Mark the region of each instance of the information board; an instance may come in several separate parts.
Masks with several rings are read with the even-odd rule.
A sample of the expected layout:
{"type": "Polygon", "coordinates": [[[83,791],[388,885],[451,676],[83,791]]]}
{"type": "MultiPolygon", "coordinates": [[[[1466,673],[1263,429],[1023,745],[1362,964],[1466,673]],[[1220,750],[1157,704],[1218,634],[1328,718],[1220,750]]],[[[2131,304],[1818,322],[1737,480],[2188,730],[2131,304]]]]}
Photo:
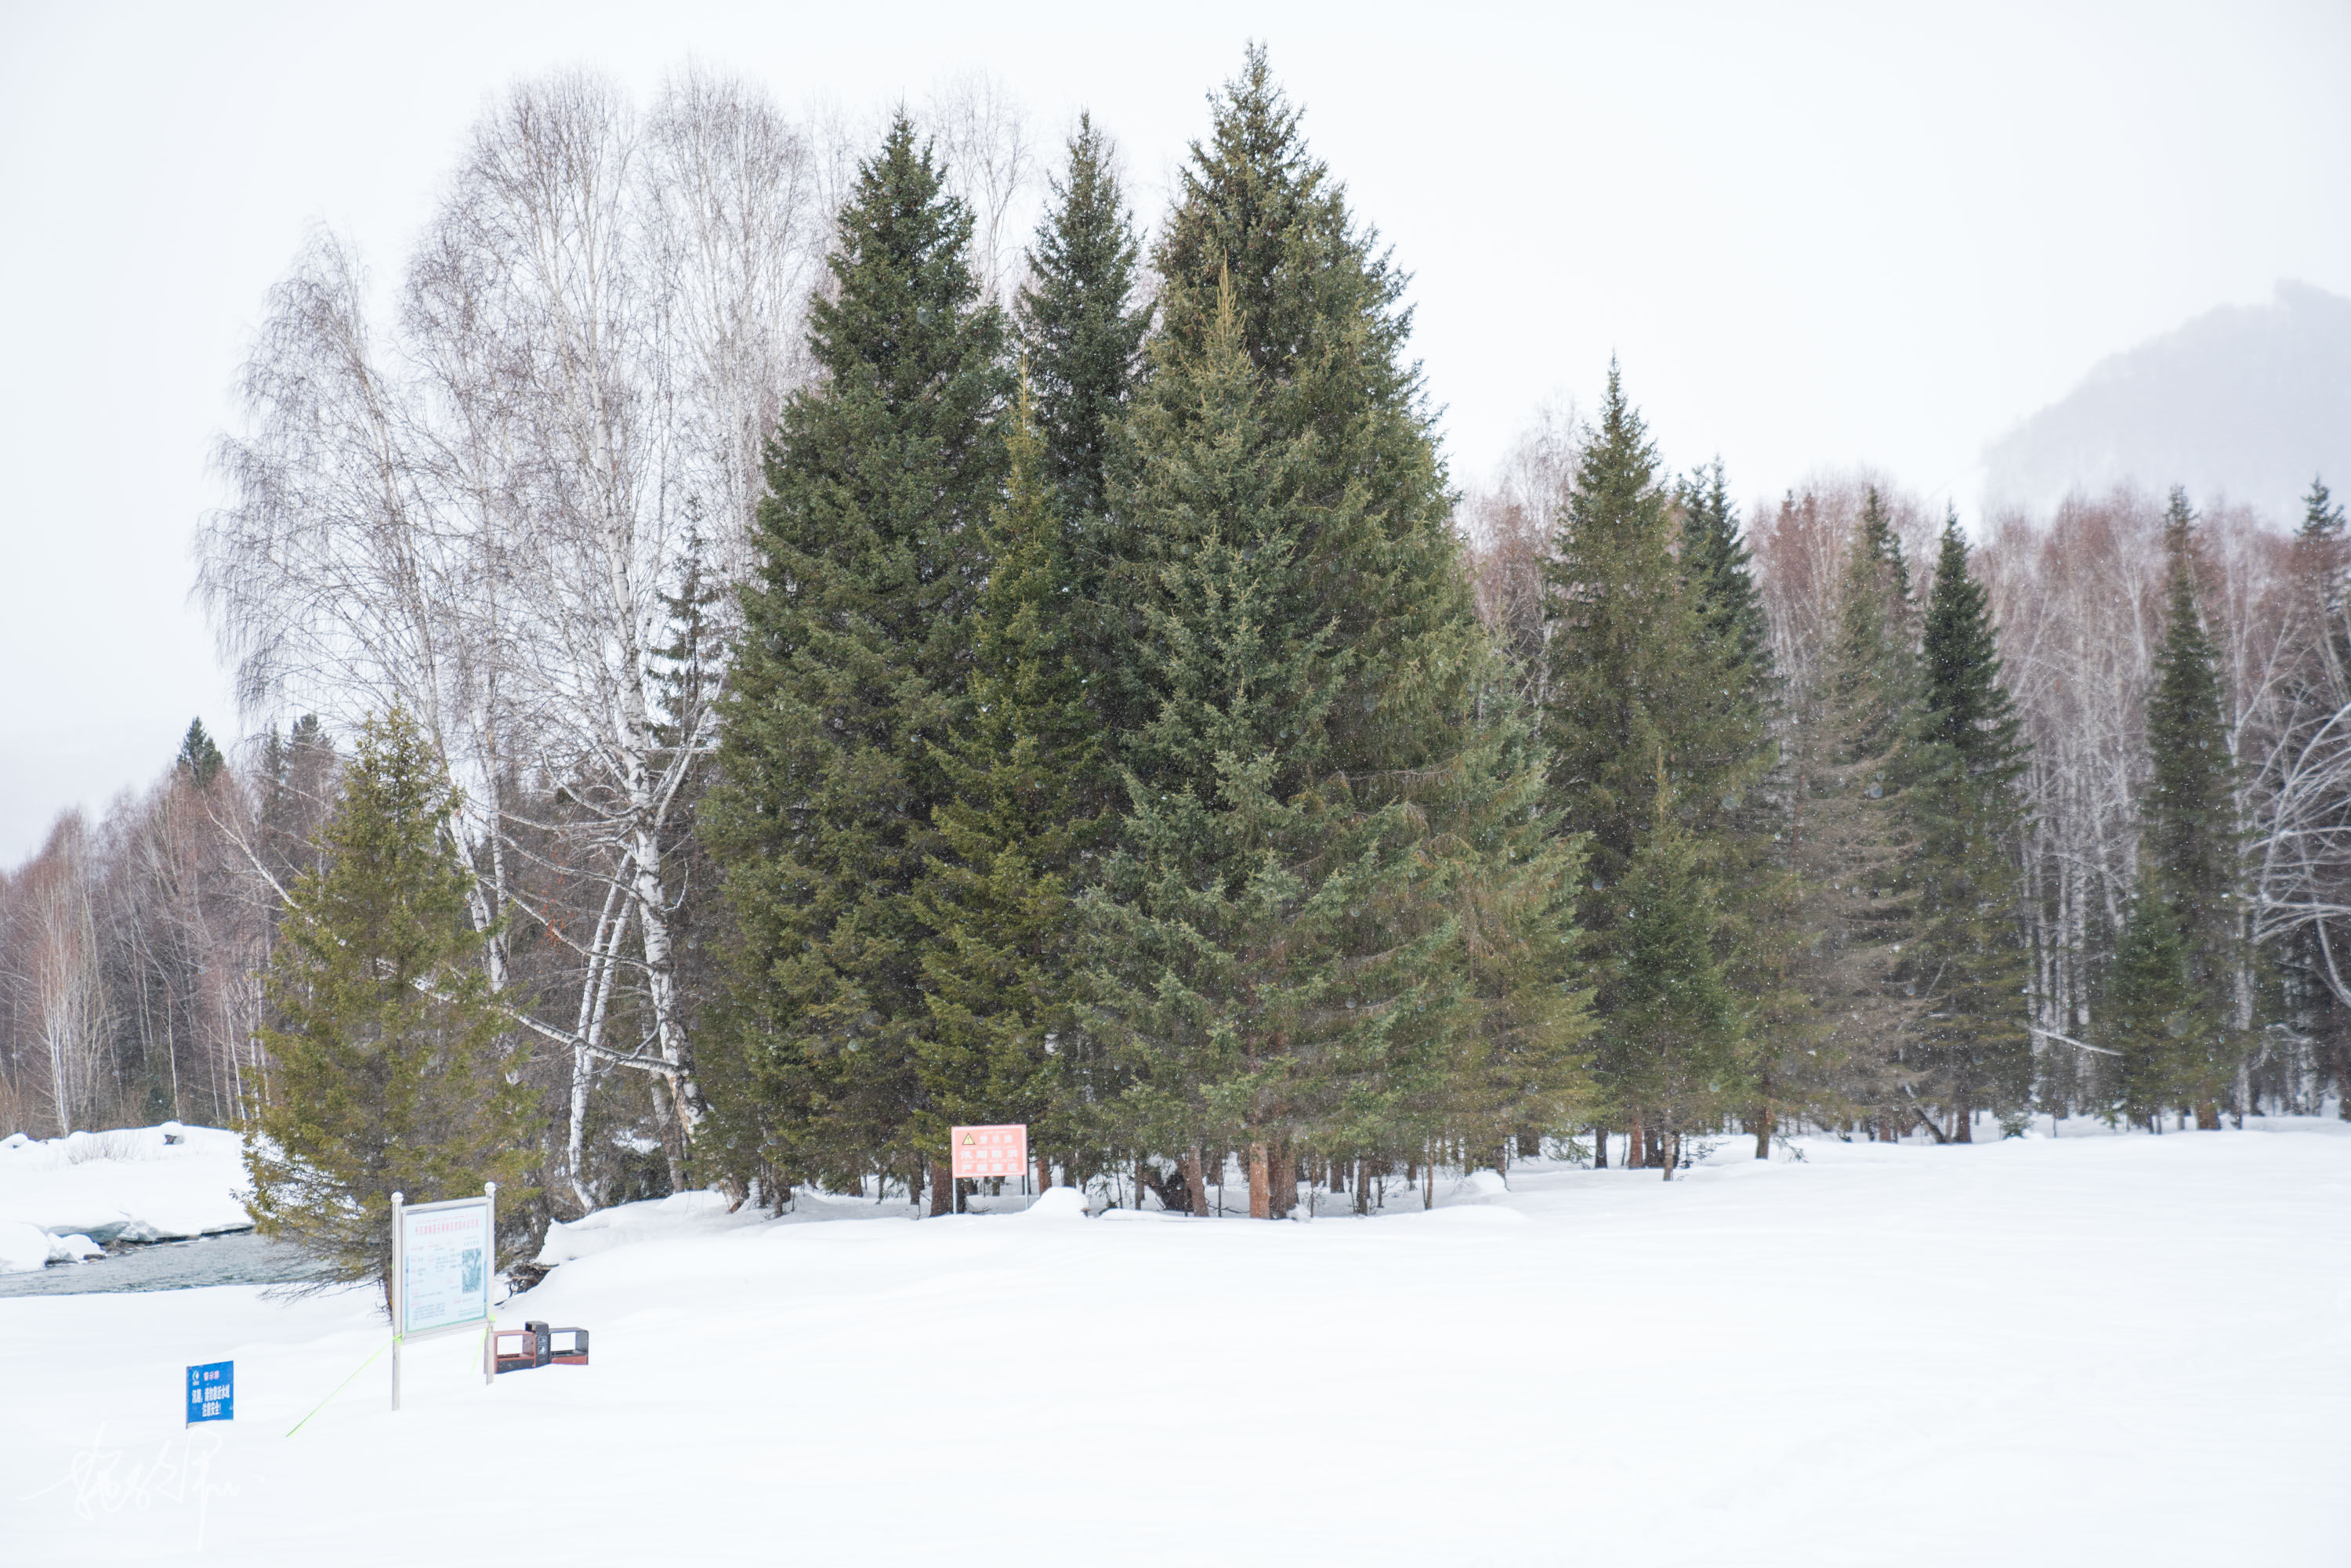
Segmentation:
{"type": "Polygon", "coordinates": [[[187,1401],[186,1424],[232,1419],[234,1393],[233,1360],[187,1367],[187,1401]]]}
{"type": "Polygon", "coordinates": [[[1001,1176],[1020,1177],[1027,1170],[1027,1129],[1025,1124],[951,1127],[952,1176],[957,1178],[1001,1176]]]}
{"type": "Polygon", "coordinates": [[[469,1198],[444,1204],[404,1207],[399,1211],[401,1333],[408,1337],[487,1322],[491,1312],[491,1207],[487,1198],[469,1198]]]}

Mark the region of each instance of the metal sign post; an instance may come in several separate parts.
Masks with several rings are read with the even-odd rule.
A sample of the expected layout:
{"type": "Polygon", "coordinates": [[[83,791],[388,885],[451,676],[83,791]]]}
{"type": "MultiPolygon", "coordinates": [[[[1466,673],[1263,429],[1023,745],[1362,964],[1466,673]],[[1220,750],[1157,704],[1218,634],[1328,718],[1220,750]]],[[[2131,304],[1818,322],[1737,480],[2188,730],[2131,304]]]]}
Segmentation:
{"type": "Polygon", "coordinates": [[[401,1192],[393,1193],[392,1208],[393,1240],[391,1299],[393,1318],[392,1409],[401,1408],[402,1354],[405,1341],[479,1328],[484,1335],[484,1376],[489,1382],[494,1365],[489,1346],[495,1326],[491,1298],[496,1273],[496,1183],[486,1183],[482,1197],[409,1207],[401,1192]]]}
{"type": "Polygon", "coordinates": [[[390,1284],[391,1311],[393,1329],[391,1367],[391,1409],[396,1413],[401,1407],[402,1376],[402,1331],[403,1306],[402,1286],[403,1273],[403,1193],[396,1190],[392,1197],[392,1241],[393,1250],[390,1284]]]}

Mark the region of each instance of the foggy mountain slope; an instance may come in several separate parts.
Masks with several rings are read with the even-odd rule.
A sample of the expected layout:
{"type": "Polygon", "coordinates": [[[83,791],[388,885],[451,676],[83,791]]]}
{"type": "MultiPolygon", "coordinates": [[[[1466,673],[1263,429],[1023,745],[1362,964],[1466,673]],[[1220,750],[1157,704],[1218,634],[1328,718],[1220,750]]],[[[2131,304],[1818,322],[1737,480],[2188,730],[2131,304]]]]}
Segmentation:
{"type": "Polygon", "coordinates": [[[1987,445],[1984,461],[1987,500],[2044,507],[2074,489],[2095,492],[2126,481],[2159,493],[2174,483],[2185,485],[2199,505],[2222,497],[2250,504],[2283,527],[2294,523],[2313,473],[2324,475],[2335,489],[2351,486],[2351,301],[2302,283],[2281,281],[2270,304],[2219,308],[2097,365],[2073,392],[1987,445]]]}

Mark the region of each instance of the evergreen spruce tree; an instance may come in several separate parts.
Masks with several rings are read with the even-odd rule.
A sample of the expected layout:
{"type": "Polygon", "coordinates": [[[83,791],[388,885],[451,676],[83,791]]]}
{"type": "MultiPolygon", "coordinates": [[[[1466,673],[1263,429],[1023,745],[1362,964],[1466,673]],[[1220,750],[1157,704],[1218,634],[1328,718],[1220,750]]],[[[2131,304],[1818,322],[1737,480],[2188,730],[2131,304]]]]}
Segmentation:
{"type": "MultiPolygon", "coordinates": [[[[1613,362],[1598,424],[1578,460],[1547,570],[1552,632],[1546,645],[1545,732],[1551,749],[1553,795],[1569,827],[1590,835],[1592,884],[1581,919],[1593,934],[1601,1028],[1596,1067],[1613,1114],[1635,1129],[1634,1161],[1658,1159],[1677,1112],[1651,1090],[1721,1074],[1689,1063],[1663,1068],[1655,1060],[1659,1051],[1716,1051],[1708,1031],[1634,1024],[1656,1008],[1659,987],[1681,985],[1679,977],[1640,973],[1641,952],[1623,944],[1658,940],[1655,928],[1620,927],[1635,906],[1629,872],[1646,858],[1653,875],[1682,876],[1681,857],[1724,862],[1739,833],[1740,792],[1760,779],[1765,764],[1764,679],[1741,600],[1746,582],[1727,506],[1683,527],[1698,535],[1690,560],[1677,559],[1677,517],[1652,444],[1613,362]],[[1671,841],[1650,845],[1661,827],[1660,800],[1674,802],[1671,841]]],[[[1708,944],[1725,936],[1708,917],[1708,944]]]]}
{"type": "Polygon", "coordinates": [[[1709,643],[1696,583],[1686,589],[1673,510],[1646,426],[1625,395],[1618,368],[1612,362],[1598,424],[1579,457],[1546,571],[1551,590],[1545,709],[1554,778],[1572,822],[1593,836],[1591,869],[1604,884],[1620,881],[1654,819],[1656,759],[1661,753],[1680,797],[1695,800],[1724,782],[1719,722],[1728,716],[1736,640],[1709,643]]]}
{"type": "Polygon", "coordinates": [[[1605,937],[1603,1035],[1618,1104],[1629,1108],[1658,1153],[1654,1162],[1670,1181],[1685,1134],[1715,1126],[1742,1101],[1738,1082],[1742,1018],[1717,946],[1720,917],[1714,888],[1701,870],[1701,843],[1671,810],[1672,794],[1661,757],[1656,767],[1652,827],[1638,841],[1620,886],[1613,925],[1605,937]]]}
{"type": "Polygon", "coordinates": [[[417,1203],[478,1194],[485,1180],[501,1184],[502,1213],[521,1216],[534,1158],[535,1109],[508,1018],[489,992],[482,956],[488,936],[470,924],[467,879],[445,835],[457,801],[432,747],[411,718],[397,710],[363,727],[339,801],[319,832],[320,866],[295,879],[267,977],[271,1023],[261,1034],[274,1063],[269,1096],[248,1109],[244,1162],[254,1193],[247,1205],[261,1234],[296,1243],[318,1264],[322,1282],[388,1280],[392,1190],[417,1203]]]}
{"type": "Polygon", "coordinates": [[[930,934],[914,891],[947,844],[935,812],[955,791],[940,756],[965,693],[974,601],[984,574],[983,526],[1000,488],[1005,447],[997,422],[1009,392],[1001,313],[982,302],[967,258],[972,220],[903,115],[861,172],[839,222],[831,296],[812,304],[810,345],[821,378],[789,400],[767,458],[768,490],[755,528],[756,575],[741,592],[744,632],[724,709],[719,781],[701,807],[700,823],[723,873],[737,935],[721,1048],[738,1057],[716,1071],[734,1091],[728,1142],[809,1174],[847,1181],[879,1169],[914,1173],[942,1152],[920,1142],[919,1040],[932,1024],[922,952],[930,934]]]}
{"type": "Polygon", "coordinates": [[[176,770],[191,780],[198,790],[207,790],[225,764],[222,754],[199,717],[192,720],[175,760],[176,770]]]}
{"type": "Polygon", "coordinates": [[[1694,694],[1711,707],[1702,731],[1717,737],[1712,764],[1725,788],[1705,848],[1721,912],[1726,972],[1741,1006],[1743,1039],[1738,1077],[1748,1097],[1740,1114],[1756,1139],[1756,1157],[1768,1158],[1771,1135],[1782,1118],[1817,1111],[1834,1062],[1820,1054],[1827,1032],[1796,977],[1804,940],[1802,883],[1788,865],[1788,785],[1773,726],[1782,716],[1782,687],[1770,645],[1768,622],[1719,460],[1682,483],[1679,563],[1685,586],[1694,593],[1705,667],[1718,672],[1718,685],[1694,694]]]}
{"type": "Polygon", "coordinates": [[[2164,637],[2157,653],[2146,721],[2151,769],[2141,804],[2141,861],[2149,870],[2157,894],[2179,929],[2197,1000],[2180,1015],[2187,1021],[2173,1091],[2181,1105],[2193,1106],[2200,1127],[2218,1128],[2220,1103],[2231,1088],[2242,1042],[2239,988],[2244,984],[2243,912],[2240,891],[2239,835],[2218,657],[2199,612],[2193,515],[2183,490],[2174,487],[2166,516],[2167,615],[2164,637]]]}
{"type": "Polygon", "coordinates": [[[1141,253],[1107,138],[1082,114],[1029,254],[1030,279],[1021,289],[1015,309],[1041,447],[1040,485],[1061,526],[1071,653],[1083,672],[1086,700],[1102,740],[1077,788],[1087,815],[1116,810],[1124,798],[1114,767],[1117,738],[1146,720],[1133,648],[1132,585],[1121,574],[1135,549],[1108,509],[1107,486],[1128,412],[1144,371],[1143,344],[1152,312],[1137,297],[1141,253]]]}
{"type": "Polygon", "coordinates": [[[1318,512],[1305,538],[1313,609],[1351,655],[1346,688],[1331,709],[1333,761],[1364,781],[1433,768],[1458,754],[1490,660],[1464,573],[1417,361],[1406,357],[1412,316],[1401,300],[1406,281],[1350,214],[1343,189],[1307,148],[1296,112],[1273,80],[1264,49],[1256,47],[1216,103],[1210,137],[1195,144],[1155,257],[1161,283],[1154,366],[1202,358],[1217,330],[1225,289],[1240,346],[1259,378],[1260,414],[1278,438],[1312,437],[1295,457],[1311,467],[1303,497],[1318,512]]]}
{"type": "Polygon", "coordinates": [[[1042,447],[1042,475],[1049,493],[1082,532],[1103,514],[1111,453],[1143,369],[1142,347],[1151,311],[1135,298],[1141,250],[1105,137],[1084,113],[1069,142],[1067,169],[1052,183],[1051,201],[1029,254],[1030,279],[1019,289],[1016,312],[1042,447]]]}
{"type": "Polygon", "coordinates": [[[944,844],[916,891],[916,906],[931,935],[923,955],[932,1026],[917,1046],[925,1103],[914,1124],[921,1139],[939,1146],[954,1124],[1023,1121],[1041,1160],[1057,1149],[1078,1169],[1080,1127],[1067,1113],[1057,1071],[1076,1049],[1070,988],[1069,900],[1102,825],[1081,806],[1080,787],[1093,773],[1101,736],[1088,706],[1067,561],[1033,406],[1025,392],[1009,432],[1008,496],[990,516],[984,544],[990,565],[972,625],[974,662],[964,716],[937,752],[955,794],[934,810],[944,844]]]}
{"type": "Polygon", "coordinates": [[[1921,1001],[1915,1036],[1921,1090],[1950,1112],[1960,1141],[1970,1140],[1972,1112],[1991,1108],[2011,1127],[2026,1115],[2033,1077],[2025,991],[2031,969],[2020,902],[2022,812],[2014,785],[2027,760],[2012,704],[2000,679],[2001,666],[1985,591],[1970,575],[1968,546],[1953,514],[1947,517],[1921,640],[1919,706],[1906,779],[1914,850],[1906,865],[1915,896],[1915,939],[1907,944],[1896,975],[1921,1001]]]}
{"type": "Polygon", "coordinates": [[[284,886],[300,871],[317,864],[316,830],[330,807],[331,782],[338,765],[336,751],[317,715],[305,715],[297,719],[282,737],[273,729],[266,738],[262,761],[257,848],[271,874],[284,886]]]}
{"type": "Polygon", "coordinates": [[[1238,1146],[1251,1153],[1253,1214],[1270,1213],[1263,1190],[1283,1128],[1309,1120],[1327,1093],[1346,1001],[1329,956],[1348,920],[1409,847],[1398,822],[1363,836],[1373,864],[1353,866],[1353,801],[1315,798],[1330,757],[1324,724],[1342,686],[1349,654],[1312,608],[1303,443],[1271,430],[1229,316],[1201,358],[1166,362],[1134,433],[1138,476],[1119,501],[1148,549],[1138,652],[1157,712],[1125,745],[1130,797],[1123,852],[1088,910],[1112,962],[1092,976],[1090,1022],[1118,1051],[1133,1080],[1118,1108],[1122,1132],[1143,1147],[1189,1155],[1193,1148],[1238,1146]]]}
{"type": "Polygon", "coordinates": [[[1120,751],[1130,777],[1124,853],[1087,908],[1098,947],[1089,1025],[1123,1053],[1134,1082],[1105,1112],[1105,1139],[1171,1155],[1221,1139],[1247,1150],[1270,1186],[1267,1213],[1286,1210],[1297,1156],[1426,1158],[1432,1126],[1468,1141],[1520,1110],[1555,1116],[1571,1097],[1583,1006],[1565,888],[1577,845],[1552,845],[1531,784],[1540,758],[1509,696],[1507,674],[1475,615],[1401,303],[1403,282],[1349,214],[1343,191],[1310,153],[1260,50],[1252,50],[1194,152],[1158,252],[1160,323],[1111,509],[1128,545],[1118,595],[1136,606],[1133,654],[1141,719],[1120,751]],[[1526,1067],[1506,1095],[1492,1076],[1441,1065],[1456,1049],[1526,1067]],[[1473,929],[1473,907],[1506,923],[1473,929]]]}
{"type": "Polygon", "coordinates": [[[1903,792],[1917,687],[1910,581],[1889,510],[1874,486],[1866,493],[1839,580],[1837,624],[1817,691],[1808,694],[1795,723],[1794,863],[1810,890],[1809,947],[1800,975],[1831,1031],[1826,1048],[1840,1064],[1848,1114],[1874,1118],[1883,1131],[1903,1126],[1919,1112],[1906,1035],[1921,1009],[1915,988],[1895,979],[1902,943],[1910,936],[1913,904],[1903,867],[1910,849],[1903,792]]]}
{"type": "Polygon", "coordinates": [[[1701,639],[1728,677],[1714,694],[1724,710],[1720,721],[1730,767],[1739,767],[1762,752],[1777,682],[1763,606],[1729,493],[1723,467],[1719,460],[1681,486],[1678,565],[1685,582],[1694,593],[1701,639]]]}
{"type": "MultiPolygon", "coordinates": [[[[2346,601],[2351,601],[2351,530],[2346,530],[2346,511],[2316,476],[2304,497],[2305,513],[2294,540],[2295,651],[2288,691],[2288,732],[2278,754],[2302,759],[2341,753],[2346,743],[2331,721],[2351,699],[2351,615],[2346,615],[2346,601]]],[[[2351,1010],[2336,996],[2333,977],[2341,968],[2338,941],[2332,964],[2320,921],[2300,923],[2282,942],[2279,964],[2285,1021],[2300,1037],[2311,1040],[2318,1088],[2335,1087],[2340,1116],[2351,1121],[2351,1010]]],[[[2351,825],[2351,802],[2341,802],[2327,820],[2335,825],[2351,825]]],[[[2340,889],[2323,885],[2309,890],[2315,898],[2341,902],[2340,889]]]]}
{"type": "Polygon", "coordinates": [[[2197,1040],[2210,1020],[2190,968],[2190,956],[2179,918],[2163,894],[2152,869],[2145,863],[2103,985],[2095,1016],[2099,1040],[2115,1056],[2105,1059],[2111,1116],[2159,1132],[2161,1112],[2178,1101],[2178,1087],[2190,1068],[2197,1040]]]}

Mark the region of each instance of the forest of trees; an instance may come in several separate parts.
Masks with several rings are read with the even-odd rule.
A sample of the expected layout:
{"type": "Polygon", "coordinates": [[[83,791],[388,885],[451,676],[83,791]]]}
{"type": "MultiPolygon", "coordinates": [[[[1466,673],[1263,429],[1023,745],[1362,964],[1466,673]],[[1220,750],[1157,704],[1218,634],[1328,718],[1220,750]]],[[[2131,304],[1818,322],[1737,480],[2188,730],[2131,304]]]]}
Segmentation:
{"type": "Polygon", "coordinates": [[[1487,484],[1449,473],[1412,346],[1406,277],[1252,50],[1146,229],[1110,135],[1088,117],[1048,156],[997,89],[967,82],[866,133],[790,120],[746,85],[689,71],[642,110],[608,81],[576,74],[520,85],[484,118],[385,305],[350,246],[321,232],[274,291],[241,381],[246,423],[217,455],[229,501],[202,527],[200,585],[259,740],[224,751],[198,722],[152,789],[57,828],[0,885],[0,1133],[183,1120],[296,1132],[350,1041],[460,1040],[501,1108],[465,1134],[552,1216],[697,1185],[780,1206],[799,1185],[952,1207],[945,1130],[956,1122],[1028,1122],[1040,1177],[1203,1213],[1231,1174],[1253,1215],[1429,1198],[1439,1175],[1547,1153],[1675,1174],[1706,1141],[1803,1132],[1962,1141],[2081,1114],[2165,1132],[2340,1103],[2351,1068],[2351,541],[2321,483],[2297,519],[2125,491],[1963,529],[1882,474],[1826,475],[1743,517],[1721,465],[1671,468],[1638,409],[1639,365],[1613,365],[1592,418],[1548,408],[1487,484]],[[368,988],[342,957],[409,903],[368,881],[350,845],[431,841],[446,867],[400,872],[433,909],[400,980],[368,988]],[[371,823],[394,754],[410,817],[371,823]]]}

